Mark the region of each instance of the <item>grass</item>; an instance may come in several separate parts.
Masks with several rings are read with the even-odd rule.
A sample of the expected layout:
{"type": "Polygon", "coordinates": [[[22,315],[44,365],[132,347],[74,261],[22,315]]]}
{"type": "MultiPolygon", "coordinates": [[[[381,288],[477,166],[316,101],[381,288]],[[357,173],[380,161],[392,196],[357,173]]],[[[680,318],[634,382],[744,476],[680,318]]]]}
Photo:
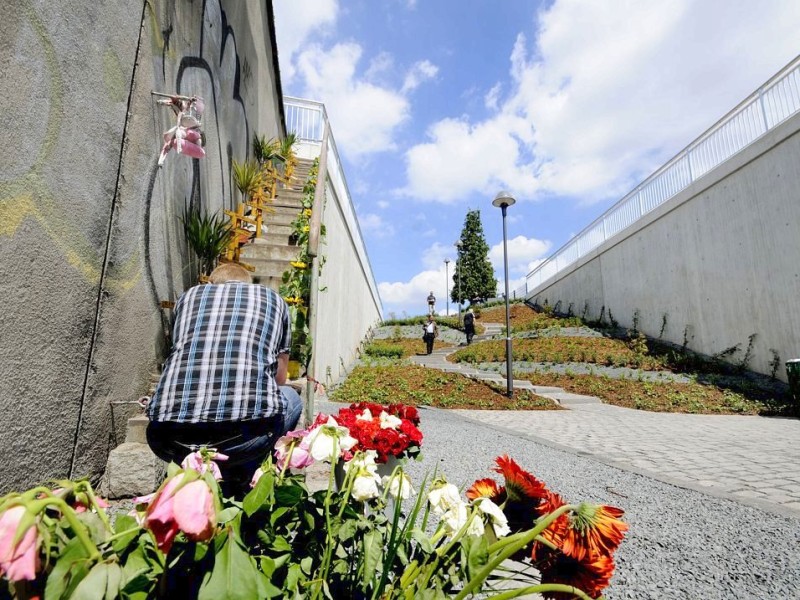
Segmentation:
{"type": "MultiPolygon", "coordinates": [[[[583,325],[583,321],[577,317],[558,317],[539,312],[522,303],[514,303],[509,306],[509,317],[512,333],[561,327],[578,327],[583,325]]],[[[485,322],[499,323],[505,326],[505,305],[482,309],[480,319],[485,322]]]]}
{"type": "MultiPolygon", "coordinates": [[[[400,319],[395,318],[383,321],[382,326],[402,326],[419,325],[420,327],[427,322],[427,315],[419,315],[400,319]]],[[[463,324],[459,323],[458,318],[458,313],[451,316],[444,316],[436,315],[434,319],[438,326],[446,326],[456,330],[464,331],[463,324]]],[[[476,334],[483,333],[484,329],[479,323],[475,322],[476,334]]]]}
{"type": "MultiPolygon", "coordinates": [[[[548,337],[540,338],[514,339],[512,346],[512,360],[519,361],[557,363],[578,362],[620,367],[644,368],[650,370],[661,370],[665,368],[664,362],[660,359],[634,352],[623,340],[598,337],[548,337]]],[[[474,344],[469,347],[458,350],[450,359],[455,362],[466,362],[474,364],[485,362],[499,362],[505,360],[505,340],[493,340],[474,344]]]]}
{"type": "MultiPolygon", "coordinates": [[[[419,339],[406,338],[379,340],[375,340],[365,347],[364,351],[365,355],[376,358],[382,357],[391,358],[405,358],[416,355],[422,355],[426,354],[426,345],[420,335],[419,339]]],[[[443,348],[453,346],[450,343],[434,340],[434,349],[443,348]]]]}
{"type": "Polygon", "coordinates": [[[510,410],[559,410],[558,406],[550,400],[525,391],[515,393],[514,398],[509,398],[497,389],[486,383],[473,380],[463,375],[412,365],[387,365],[383,366],[356,367],[343,384],[332,393],[331,399],[341,402],[352,402],[367,401],[381,403],[400,403],[418,406],[424,405],[438,408],[461,409],[510,410]]]}
{"type": "MultiPolygon", "coordinates": [[[[689,374],[692,382],[656,381],[589,374],[527,373],[517,376],[538,385],[559,387],[573,393],[597,396],[608,404],[657,412],[799,416],[785,384],[746,371],[745,365],[733,365],[718,359],[701,356],[662,342],[642,337],[629,340],[609,337],[556,337],[518,338],[513,341],[513,360],[556,364],[580,363],[689,374]]],[[[398,362],[403,358],[425,352],[422,339],[375,340],[366,350],[367,355],[377,359],[371,367],[358,367],[334,394],[334,399],[344,401],[369,400],[379,402],[398,402],[444,408],[525,409],[552,409],[557,407],[548,400],[520,391],[510,400],[503,391],[454,373],[447,373],[398,362]]],[[[510,315],[513,332],[584,325],[579,317],[557,317],[517,302],[510,306],[510,315]]],[[[505,340],[492,340],[459,348],[450,358],[456,362],[503,362],[505,355],[505,340]]],[[[481,321],[505,324],[505,305],[501,304],[481,311],[481,321]]],[[[427,320],[426,315],[385,323],[399,325],[417,325],[427,320]]],[[[438,323],[458,328],[455,317],[437,318],[438,323]]],[[[437,341],[436,348],[448,345],[437,341]]]]}
{"type": "Polygon", "coordinates": [[[619,379],[594,375],[563,375],[550,373],[516,374],[514,378],[527,379],[536,385],[561,387],[569,392],[599,397],[608,404],[657,412],[673,412],[707,414],[741,414],[778,415],[791,414],[791,406],[786,398],[763,391],[738,392],[725,387],[704,383],[652,382],[629,379],[619,379]]]}

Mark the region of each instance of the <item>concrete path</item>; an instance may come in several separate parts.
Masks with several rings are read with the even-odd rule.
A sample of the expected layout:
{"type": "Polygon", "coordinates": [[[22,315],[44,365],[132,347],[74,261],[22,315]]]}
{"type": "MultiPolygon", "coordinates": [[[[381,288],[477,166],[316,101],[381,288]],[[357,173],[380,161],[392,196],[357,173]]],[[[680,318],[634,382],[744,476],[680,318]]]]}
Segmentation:
{"type": "MultiPolygon", "coordinates": [[[[800,517],[800,420],[749,416],[729,416],[647,412],[602,404],[597,398],[568,394],[558,388],[546,388],[515,380],[514,389],[528,389],[557,401],[570,410],[558,411],[507,411],[461,410],[456,412],[481,424],[521,435],[534,441],[682,487],[729,499],[778,514],[800,517]]],[[[481,372],[470,366],[448,363],[445,358],[454,349],[442,349],[428,356],[411,357],[413,361],[423,366],[461,373],[479,379],[505,385],[505,377],[496,373],[481,372]]],[[[489,324],[486,333],[476,339],[488,339],[501,333],[501,325],[489,324]]]]}

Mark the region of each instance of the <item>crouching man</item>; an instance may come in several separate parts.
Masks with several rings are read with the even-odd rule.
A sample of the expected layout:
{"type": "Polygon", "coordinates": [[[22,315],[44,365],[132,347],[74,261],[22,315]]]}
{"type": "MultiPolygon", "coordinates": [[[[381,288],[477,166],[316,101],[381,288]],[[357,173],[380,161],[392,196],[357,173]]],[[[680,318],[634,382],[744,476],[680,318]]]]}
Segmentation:
{"type": "Polygon", "coordinates": [[[165,363],[162,375],[147,410],[150,421],[147,431],[147,440],[153,452],[163,460],[180,463],[186,455],[201,446],[215,449],[230,458],[220,464],[226,491],[241,491],[279,437],[296,426],[302,411],[302,399],[292,387],[285,386],[291,337],[288,307],[277,293],[263,286],[251,283],[250,273],[238,264],[223,264],[210,275],[210,284],[194,286],[181,296],[174,308],[173,347],[165,363]]]}

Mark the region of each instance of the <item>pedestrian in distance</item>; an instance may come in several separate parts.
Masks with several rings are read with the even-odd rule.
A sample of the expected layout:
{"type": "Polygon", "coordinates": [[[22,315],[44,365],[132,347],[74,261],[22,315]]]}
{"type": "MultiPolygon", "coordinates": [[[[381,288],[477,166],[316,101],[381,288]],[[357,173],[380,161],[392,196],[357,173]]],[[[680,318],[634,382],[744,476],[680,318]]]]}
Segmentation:
{"type": "Polygon", "coordinates": [[[428,308],[428,315],[433,315],[435,311],[435,305],[436,299],[433,292],[432,290],[427,298],[428,308]]]}
{"type": "Polygon", "coordinates": [[[423,326],[423,339],[426,344],[426,354],[429,355],[432,353],[435,338],[438,337],[438,328],[436,323],[433,318],[433,315],[428,315],[428,321],[423,326]]]}
{"type": "Polygon", "coordinates": [[[475,334],[474,312],[471,307],[464,316],[463,322],[466,338],[467,345],[471,344],[471,342],[475,334]]]}

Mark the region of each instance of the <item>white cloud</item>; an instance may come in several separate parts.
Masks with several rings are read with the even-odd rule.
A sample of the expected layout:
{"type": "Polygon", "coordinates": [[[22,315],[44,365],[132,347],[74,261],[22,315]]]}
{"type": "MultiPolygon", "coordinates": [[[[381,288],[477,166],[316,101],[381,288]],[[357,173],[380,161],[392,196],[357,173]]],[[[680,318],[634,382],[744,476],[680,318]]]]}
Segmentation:
{"type": "Polygon", "coordinates": [[[423,266],[428,269],[436,269],[440,267],[444,268],[444,261],[447,257],[452,261],[454,258],[454,248],[452,246],[436,242],[435,243],[423,251],[422,258],[423,266]]]}
{"type": "Polygon", "coordinates": [[[281,77],[284,86],[291,82],[295,74],[293,59],[295,55],[312,33],[318,34],[325,31],[329,31],[335,23],[339,8],[337,0],[277,0],[273,4],[275,12],[275,26],[279,52],[279,58],[281,77]]]}
{"type": "Polygon", "coordinates": [[[438,67],[427,60],[417,62],[413,65],[406,75],[401,91],[402,93],[406,93],[412,91],[425,81],[432,79],[438,74],[438,67]]]}
{"type": "Polygon", "coordinates": [[[390,202],[384,200],[380,200],[376,202],[377,206],[381,209],[385,209],[389,207],[390,206],[390,202]]]}
{"type": "Polygon", "coordinates": [[[378,238],[391,237],[395,232],[394,227],[390,224],[385,222],[381,216],[373,213],[366,213],[358,216],[360,228],[366,233],[372,234],[373,236],[378,238]]]}
{"type": "Polygon", "coordinates": [[[410,116],[410,105],[404,96],[390,89],[379,86],[359,78],[356,73],[356,68],[362,54],[362,48],[356,43],[343,43],[327,48],[317,45],[310,46],[299,54],[297,61],[297,72],[302,74],[305,85],[303,96],[321,101],[325,104],[334,130],[338,146],[348,155],[353,157],[394,148],[393,136],[395,129],[410,116]]]}
{"type": "Polygon", "coordinates": [[[422,271],[413,277],[407,282],[382,282],[378,284],[378,289],[386,311],[399,313],[404,311],[410,314],[424,314],[427,310],[426,298],[432,290],[437,300],[436,309],[446,308],[446,300],[448,296],[446,283],[452,286],[451,282],[446,282],[445,266],[442,262],[439,269],[422,271]]]}
{"type": "Polygon", "coordinates": [[[582,197],[586,201],[622,194],[701,133],[797,54],[796,32],[800,29],[800,3],[790,0],[759,3],[746,0],[679,0],[672,2],[625,0],[614,3],[589,3],[584,0],[555,0],[539,15],[538,30],[521,33],[510,54],[510,86],[494,87],[485,94],[485,105],[497,113],[482,121],[448,118],[431,125],[427,141],[408,150],[406,194],[424,200],[453,202],[471,193],[487,193],[505,186],[522,199],[544,192],[582,197]]]}
{"type": "MultiPolygon", "coordinates": [[[[525,275],[542,261],[549,251],[552,245],[549,241],[530,238],[520,235],[508,240],[508,258],[510,275],[525,275]]],[[[490,247],[489,258],[499,279],[503,277],[504,266],[503,261],[503,245],[502,242],[490,247]]]]}
{"type": "Polygon", "coordinates": [[[524,194],[529,198],[536,185],[532,164],[518,164],[518,159],[525,150],[521,148],[520,134],[531,137],[530,127],[521,119],[512,115],[502,114],[476,125],[462,119],[445,119],[433,125],[427,133],[431,141],[411,147],[406,154],[408,185],[404,193],[421,200],[455,203],[473,192],[480,192],[488,196],[501,187],[507,188],[519,198],[524,194]]]}
{"type": "Polygon", "coordinates": [[[382,52],[372,57],[363,57],[363,46],[352,41],[332,44],[324,42],[333,33],[339,10],[336,0],[320,0],[319,5],[311,0],[296,2],[279,0],[275,4],[280,66],[284,89],[299,90],[293,94],[325,103],[339,149],[352,160],[373,153],[396,149],[394,138],[399,127],[411,117],[411,107],[407,96],[420,85],[436,76],[439,68],[428,60],[419,60],[403,73],[390,53],[382,52]]]}

